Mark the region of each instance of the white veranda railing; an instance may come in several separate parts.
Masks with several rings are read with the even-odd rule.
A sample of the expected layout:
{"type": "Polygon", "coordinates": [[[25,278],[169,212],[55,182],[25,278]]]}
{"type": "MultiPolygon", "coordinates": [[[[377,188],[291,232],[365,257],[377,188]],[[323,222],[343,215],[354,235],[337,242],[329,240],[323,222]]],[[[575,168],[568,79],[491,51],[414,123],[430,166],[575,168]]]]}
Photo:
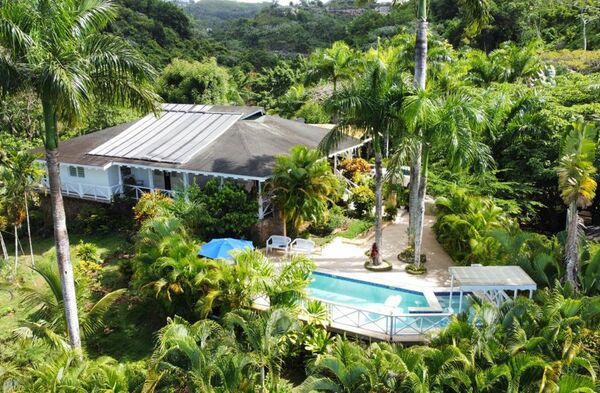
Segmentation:
{"type": "Polygon", "coordinates": [[[89,199],[106,202],[110,202],[113,196],[121,191],[121,185],[107,186],[90,184],[70,182],[61,182],[61,190],[64,196],[75,196],[80,198],[89,199]]]}
{"type": "Polygon", "coordinates": [[[167,190],[136,185],[129,185],[124,185],[125,189],[129,189],[133,192],[132,197],[138,201],[144,193],[148,193],[154,191],[159,191],[167,196],[171,197],[175,197],[176,192],[172,190],[167,190]]]}

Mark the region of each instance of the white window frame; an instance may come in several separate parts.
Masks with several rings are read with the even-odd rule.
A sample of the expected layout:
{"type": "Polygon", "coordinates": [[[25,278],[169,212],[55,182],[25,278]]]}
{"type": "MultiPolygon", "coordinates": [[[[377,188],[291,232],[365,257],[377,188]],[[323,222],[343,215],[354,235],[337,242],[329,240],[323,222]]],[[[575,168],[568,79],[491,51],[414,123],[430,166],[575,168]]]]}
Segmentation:
{"type": "Polygon", "coordinates": [[[80,166],[69,166],[69,175],[70,177],[74,177],[85,178],[85,168],[80,166]]]}

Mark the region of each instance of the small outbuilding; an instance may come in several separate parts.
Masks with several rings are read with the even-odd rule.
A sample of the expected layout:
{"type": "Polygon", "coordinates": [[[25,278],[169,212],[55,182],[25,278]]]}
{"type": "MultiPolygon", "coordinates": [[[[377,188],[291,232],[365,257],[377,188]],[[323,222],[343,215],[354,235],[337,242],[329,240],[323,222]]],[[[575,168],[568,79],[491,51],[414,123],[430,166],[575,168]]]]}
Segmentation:
{"type": "Polygon", "coordinates": [[[519,266],[490,266],[472,265],[470,266],[454,266],[449,268],[451,281],[450,296],[450,305],[452,305],[452,298],[456,286],[458,289],[460,298],[459,303],[458,312],[462,312],[463,297],[464,293],[472,293],[477,296],[488,300],[497,305],[498,305],[511,298],[506,292],[512,292],[513,298],[517,296],[519,291],[528,291],[531,298],[537,287],[535,281],[519,266]]]}

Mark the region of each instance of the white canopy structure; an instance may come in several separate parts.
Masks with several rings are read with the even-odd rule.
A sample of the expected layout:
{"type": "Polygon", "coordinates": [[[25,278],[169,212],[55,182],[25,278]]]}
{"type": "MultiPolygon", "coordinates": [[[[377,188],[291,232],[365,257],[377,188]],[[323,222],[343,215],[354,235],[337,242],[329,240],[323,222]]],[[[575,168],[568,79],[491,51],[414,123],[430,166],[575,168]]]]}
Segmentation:
{"type": "Polygon", "coordinates": [[[470,292],[478,296],[486,299],[498,305],[510,298],[505,291],[512,291],[515,299],[519,291],[529,291],[529,297],[532,297],[533,291],[537,289],[537,285],[525,271],[519,266],[492,266],[470,265],[472,266],[450,267],[449,271],[451,278],[450,301],[450,308],[452,303],[452,295],[454,291],[455,283],[459,287],[460,299],[458,312],[462,311],[463,292],[470,292]]]}

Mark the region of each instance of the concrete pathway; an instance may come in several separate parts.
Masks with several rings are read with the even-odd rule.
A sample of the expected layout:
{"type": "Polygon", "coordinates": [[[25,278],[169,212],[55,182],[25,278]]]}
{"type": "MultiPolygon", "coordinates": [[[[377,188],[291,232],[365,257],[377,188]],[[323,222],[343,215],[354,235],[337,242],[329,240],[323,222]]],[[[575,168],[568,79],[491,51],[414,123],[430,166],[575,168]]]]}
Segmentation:
{"type": "Polygon", "coordinates": [[[373,235],[361,240],[350,240],[337,237],[311,256],[317,265],[317,270],[368,281],[416,290],[448,288],[450,284],[449,282],[448,267],[452,266],[452,260],[437,241],[432,229],[435,220],[434,216],[425,216],[423,239],[423,251],[427,256],[427,273],[419,276],[411,275],[404,271],[406,264],[398,261],[397,254],[406,248],[407,242],[408,212],[402,211],[396,221],[388,224],[384,227],[381,253],[384,259],[393,264],[392,272],[371,272],[364,269],[364,264],[367,259],[364,252],[369,250],[373,242],[373,235]]]}

